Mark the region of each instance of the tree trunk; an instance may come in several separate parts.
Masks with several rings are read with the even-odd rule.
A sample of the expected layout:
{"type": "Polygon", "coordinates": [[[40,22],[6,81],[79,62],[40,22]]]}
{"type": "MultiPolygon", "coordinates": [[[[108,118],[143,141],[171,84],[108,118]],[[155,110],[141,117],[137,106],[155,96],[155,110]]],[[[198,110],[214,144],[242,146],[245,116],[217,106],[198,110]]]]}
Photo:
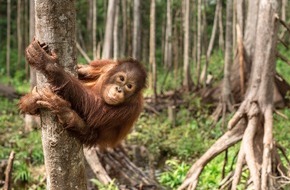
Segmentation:
{"type": "MultiPolygon", "coordinates": [[[[240,57],[235,56],[234,64],[231,71],[231,80],[232,94],[234,97],[234,102],[238,103],[244,100],[244,95],[241,91],[243,88],[241,84],[243,80],[244,90],[245,92],[248,87],[250,74],[252,67],[253,54],[255,51],[254,47],[256,36],[257,24],[258,13],[259,7],[258,1],[248,1],[247,13],[244,17],[248,19],[243,22],[244,28],[244,35],[242,35],[243,39],[242,43],[243,49],[243,67],[241,67],[240,63],[240,57]],[[243,96],[240,95],[243,94],[243,96]]],[[[274,97],[274,103],[277,108],[285,106],[285,104],[287,101],[285,97],[287,91],[290,90],[290,85],[284,80],[282,76],[276,74],[275,80],[274,97]]],[[[211,103],[220,101],[220,97],[222,85],[220,82],[217,86],[209,89],[206,89],[200,92],[204,102],[211,103]]],[[[239,11],[238,7],[236,11],[239,11]]],[[[217,111],[214,115],[216,115],[217,111]]]]}
{"type": "Polygon", "coordinates": [[[115,19],[114,24],[113,39],[114,37],[113,43],[114,41],[113,46],[113,55],[114,59],[117,59],[119,56],[119,34],[118,36],[119,32],[119,25],[118,27],[119,21],[119,1],[117,0],[116,5],[116,11],[114,21],[115,19]]]}
{"type": "Polygon", "coordinates": [[[237,20],[237,24],[239,25],[242,37],[243,35],[244,37],[244,30],[245,14],[245,0],[236,0],[236,8],[237,20]]]}
{"type": "Polygon", "coordinates": [[[246,162],[251,176],[249,181],[253,184],[248,188],[258,190],[278,189],[279,185],[277,180],[282,176],[286,176],[280,169],[283,165],[275,148],[273,138],[273,93],[274,83],[277,35],[278,28],[276,16],[278,12],[278,1],[274,1],[260,0],[257,29],[257,36],[255,42],[255,51],[250,83],[245,99],[238,110],[228,124],[229,131],[218,140],[191,168],[185,180],[179,189],[183,189],[187,188],[194,189],[196,188],[199,175],[207,163],[221,152],[221,146],[224,150],[233,145],[231,142],[236,143],[232,140],[237,136],[237,131],[242,132],[236,142],[242,137],[242,141],[233,177],[228,181],[223,189],[228,189],[230,184],[232,190],[236,189],[246,162]]]}
{"type": "Polygon", "coordinates": [[[206,86],[207,76],[207,71],[208,65],[213,48],[214,44],[214,42],[217,30],[218,19],[218,15],[220,7],[219,7],[220,5],[219,0],[216,2],[216,6],[214,20],[213,24],[212,31],[208,47],[206,55],[206,62],[204,66],[200,77],[202,82],[203,82],[204,86],[206,86]]]}
{"type": "Polygon", "coordinates": [[[202,23],[201,18],[201,9],[202,5],[201,0],[198,0],[197,11],[198,11],[197,16],[197,72],[196,70],[197,76],[197,87],[199,87],[200,79],[200,75],[201,59],[201,54],[202,52],[201,47],[202,49],[201,44],[201,21],[202,23]]]}
{"type": "Polygon", "coordinates": [[[123,21],[122,26],[122,41],[121,45],[120,54],[121,56],[125,56],[126,55],[127,33],[127,0],[121,0],[122,10],[122,23],[123,21]]]}
{"type": "Polygon", "coordinates": [[[236,44],[237,40],[236,35],[236,27],[235,27],[237,23],[236,12],[237,0],[233,0],[232,6],[233,5],[232,21],[232,42],[233,40],[232,46],[234,50],[237,49],[236,44]]]}
{"type": "Polygon", "coordinates": [[[178,76],[179,78],[178,71],[179,71],[180,53],[179,54],[181,48],[179,48],[179,36],[180,38],[179,32],[179,28],[177,22],[174,21],[178,19],[179,19],[181,14],[180,8],[176,8],[178,9],[175,11],[171,11],[174,13],[173,20],[174,18],[173,24],[174,22],[173,33],[173,39],[172,37],[173,43],[173,52],[174,74],[174,81],[177,82],[178,76]]]}
{"type": "Polygon", "coordinates": [[[12,25],[10,25],[11,19],[11,0],[7,0],[7,36],[6,53],[6,69],[7,77],[10,85],[11,72],[10,74],[10,34],[11,30],[10,26],[12,25]]]}
{"type": "MultiPolygon", "coordinates": [[[[253,62],[253,69],[251,74],[250,85],[245,99],[237,112],[229,122],[229,128],[233,128],[235,124],[240,118],[239,114],[247,113],[248,125],[244,135],[242,143],[244,149],[244,153],[245,160],[249,168],[253,182],[253,185],[256,190],[263,189],[276,189],[273,176],[278,176],[276,171],[277,163],[275,164],[274,152],[272,152],[273,144],[273,95],[276,56],[278,23],[276,16],[278,13],[278,1],[271,1],[261,0],[260,2],[257,26],[257,36],[255,42],[255,52],[253,62]],[[262,147],[262,156],[256,152],[262,147]],[[262,135],[258,136],[260,132],[262,135]]],[[[237,178],[236,183],[241,175],[238,170],[233,177],[237,178]]],[[[237,163],[245,161],[243,159],[238,159],[237,163]]]]}
{"type": "Polygon", "coordinates": [[[286,12],[287,8],[287,0],[282,0],[281,16],[281,19],[284,21],[286,21],[286,17],[287,13],[286,15],[287,11],[286,12]]]}
{"type": "Polygon", "coordinates": [[[171,68],[172,66],[172,26],[171,9],[171,0],[167,0],[167,20],[166,24],[165,43],[164,60],[164,64],[167,68],[171,68]]]}
{"type": "Polygon", "coordinates": [[[230,78],[231,70],[231,66],[233,63],[233,15],[233,0],[227,0],[226,29],[226,35],[225,54],[224,73],[223,83],[222,92],[222,101],[224,105],[225,103],[227,107],[226,109],[232,110],[233,98],[231,92],[230,78]]]}
{"type": "MultiPolygon", "coordinates": [[[[29,39],[30,43],[33,39],[35,34],[35,5],[34,0],[29,0],[30,5],[29,14],[29,39]]],[[[36,117],[28,114],[25,114],[24,123],[25,121],[25,132],[30,132],[32,129],[37,127],[38,123],[36,117]]],[[[32,90],[36,85],[36,72],[34,68],[30,68],[30,90],[32,90]]],[[[29,64],[27,63],[26,63],[27,65],[29,64]]]]}
{"type": "MultiPolygon", "coordinates": [[[[48,112],[42,111],[41,113],[42,139],[45,162],[47,182],[47,189],[86,189],[86,183],[84,167],[84,162],[82,146],[78,140],[70,135],[61,125],[55,122],[55,116],[48,112]]],[[[37,0],[35,3],[35,10],[36,18],[35,22],[36,30],[36,39],[42,43],[46,43],[51,50],[55,50],[57,52],[59,64],[71,72],[72,72],[76,64],[75,30],[76,17],[75,6],[75,1],[70,1],[37,0]]],[[[38,86],[40,88],[45,86],[45,79],[42,75],[38,74],[37,78],[38,86]]]]}
{"type": "Polygon", "coordinates": [[[133,28],[133,22],[131,18],[133,13],[132,14],[133,10],[131,8],[130,4],[131,0],[128,0],[128,10],[127,27],[127,49],[126,47],[127,51],[127,56],[132,56],[133,48],[132,46],[133,42],[132,44],[133,36],[133,31],[132,26],[133,28]]]}
{"type": "MultiPolygon", "coordinates": [[[[22,49],[25,49],[26,45],[30,43],[29,28],[29,10],[30,12],[29,5],[29,0],[25,0],[24,3],[25,7],[24,9],[25,14],[24,12],[25,17],[24,15],[23,20],[24,25],[23,23],[24,37],[22,43],[22,49]]],[[[28,62],[25,62],[25,69],[26,79],[28,82],[30,74],[29,71],[29,66],[28,62]]],[[[22,53],[23,55],[23,52],[22,53]]]]}
{"type": "Polygon", "coordinates": [[[220,7],[219,14],[219,20],[218,18],[219,24],[219,47],[223,52],[224,50],[224,35],[223,24],[222,9],[222,1],[220,0],[216,2],[220,4],[219,7],[220,7]]]}
{"type": "Polygon", "coordinates": [[[96,39],[97,31],[97,2],[96,0],[92,0],[93,6],[92,4],[93,17],[92,32],[93,49],[93,60],[97,59],[97,43],[96,39]]]}
{"type": "Polygon", "coordinates": [[[22,55],[22,36],[23,32],[21,31],[22,27],[21,26],[22,24],[21,19],[23,16],[22,11],[23,5],[22,1],[17,1],[17,49],[18,51],[17,56],[18,54],[17,59],[17,69],[21,68],[20,67],[22,55]]]}
{"type": "Polygon", "coordinates": [[[155,0],[151,0],[150,11],[150,39],[149,50],[150,48],[149,57],[149,61],[151,69],[152,81],[152,85],[154,96],[154,102],[156,102],[157,96],[157,72],[156,68],[155,51],[155,42],[156,44],[155,35],[155,0]]]}
{"type": "Polygon", "coordinates": [[[92,31],[93,31],[94,13],[94,4],[93,6],[94,0],[87,0],[88,4],[87,19],[86,18],[87,24],[86,22],[87,26],[87,32],[85,38],[87,39],[85,39],[87,43],[85,45],[87,46],[85,47],[89,49],[93,48],[90,46],[94,44],[89,43],[92,42],[93,38],[93,33],[89,32],[92,31]]]}
{"type": "Polygon", "coordinates": [[[141,27],[140,6],[140,0],[134,0],[133,17],[133,50],[132,54],[133,58],[140,60],[140,48],[141,32],[141,27]]]}
{"type": "Polygon", "coordinates": [[[231,72],[233,61],[233,9],[233,0],[227,0],[226,22],[226,41],[225,48],[224,69],[224,74],[223,81],[221,87],[221,93],[219,105],[218,105],[213,114],[214,119],[216,123],[220,117],[221,115],[222,117],[222,123],[223,127],[225,124],[225,120],[226,112],[229,111],[231,112],[234,111],[233,105],[234,103],[234,98],[232,94],[231,72]]]}
{"type": "Polygon", "coordinates": [[[190,8],[189,0],[185,0],[184,3],[185,12],[184,15],[184,46],[183,65],[184,63],[183,72],[183,85],[187,91],[190,91],[192,88],[192,81],[190,73],[189,55],[189,11],[190,13],[189,6],[190,8]]]}
{"type": "Polygon", "coordinates": [[[107,14],[106,24],[105,33],[103,49],[102,58],[105,59],[112,58],[113,44],[113,33],[114,23],[115,15],[116,9],[115,11],[116,5],[116,0],[110,0],[109,2],[107,14]]]}

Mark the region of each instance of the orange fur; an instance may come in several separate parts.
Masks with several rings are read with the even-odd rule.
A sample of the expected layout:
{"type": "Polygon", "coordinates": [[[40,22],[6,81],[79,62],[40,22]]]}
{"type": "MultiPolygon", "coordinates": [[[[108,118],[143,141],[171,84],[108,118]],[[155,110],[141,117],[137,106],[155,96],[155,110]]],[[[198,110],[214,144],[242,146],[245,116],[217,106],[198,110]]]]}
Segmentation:
{"type": "Polygon", "coordinates": [[[133,59],[117,60],[119,61],[109,60],[99,60],[93,61],[87,66],[80,66],[78,74],[79,79],[77,79],[68,74],[61,68],[55,65],[56,58],[45,52],[40,46],[38,47],[35,41],[26,50],[26,55],[30,65],[34,67],[45,75],[51,85],[56,93],[71,104],[71,108],[82,118],[86,124],[86,128],[81,131],[74,129],[71,130],[73,134],[77,136],[85,145],[90,146],[97,145],[101,147],[114,147],[129,133],[134,123],[137,119],[141,112],[143,107],[143,101],[142,90],[145,86],[147,76],[145,70],[139,62],[133,59]],[[137,88],[133,95],[129,97],[126,101],[119,105],[109,105],[103,100],[103,96],[107,96],[103,92],[103,88],[107,85],[108,81],[112,75],[120,71],[124,67],[132,69],[133,71],[135,80],[137,84],[137,88]]]}

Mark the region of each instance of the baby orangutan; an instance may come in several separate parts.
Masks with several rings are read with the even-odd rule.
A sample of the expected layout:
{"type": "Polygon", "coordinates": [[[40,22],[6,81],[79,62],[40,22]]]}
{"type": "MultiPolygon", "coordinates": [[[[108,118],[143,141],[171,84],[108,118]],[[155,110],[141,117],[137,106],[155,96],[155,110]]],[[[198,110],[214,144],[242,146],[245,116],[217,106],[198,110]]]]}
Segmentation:
{"type": "Polygon", "coordinates": [[[51,87],[39,90],[35,88],[32,92],[21,98],[19,105],[21,112],[34,115],[39,114],[39,109],[44,108],[48,109],[53,113],[55,113],[60,123],[78,137],[82,143],[88,146],[92,146],[97,145],[102,148],[116,146],[127,135],[143,109],[143,101],[142,90],[146,85],[146,72],[142,65],[137,61],[133,59],[117,60],[119,61],[109,60],[99,60],[93,61],[87,66],[79,66],[78,71],[78,80],[65,72],[64,69],[57,65],[57,55],[53,52],[48,52],[46,44],[41,44],[35,40],[30,44],[26,50],[26,57],[30,65],[43,74],[47,79],[51,87]]]}

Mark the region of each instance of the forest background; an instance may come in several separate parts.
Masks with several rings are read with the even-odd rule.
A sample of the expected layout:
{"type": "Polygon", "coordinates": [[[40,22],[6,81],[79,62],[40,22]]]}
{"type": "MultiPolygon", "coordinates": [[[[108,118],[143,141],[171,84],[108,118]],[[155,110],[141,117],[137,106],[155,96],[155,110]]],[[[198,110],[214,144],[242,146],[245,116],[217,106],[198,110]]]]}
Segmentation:
{"type": "MultiPolygon", "coordinates": [[[[144,1],[138,0],[80,0],[76,2],[77,14],[77,32],[76,39],[78,51],[78,62],[84,64],[96,58],[108,57],[113,58],[134,57],[144,64],[149,74],[148,87],[144,93],[146,103],[142,114],[123,146],[132,162],[165,189],[176,189],[183,183],[190,168],[227,130],[227,124],[245,97],[250,71],[239,68],[241,49],[245,49],[257,38],[252,36],[252,42],[247,36],[250,24],[257,25],[258,11],[253,10],[252,1],[240,0],[229,1],[215,0],[169,0],[165,1],[159,0],[144,1]],[[112,34],[109,51],[105,53],[105,45],[108,33],[112,34]],[[228,103],[222,96],[224,91],[231,91],[228,103]],[[229,76],[230,85],[226,86],[223,82],[229,76]],[[107,29],[108,20],[112,21],[111,28],[107,29]]],[[[12,186],[16,189],[45,189],[45,172],[40,131],[27,117],[19,114],[17,103],[20,96],[30,90],[33,76],[24,56],[24,50],[33,38],[32,0],[6,1],[0,0],[0,137],[0,186],[5,184],[5,171],[11,150],[15,152],[12,176],[12,186]]],[[[279,91],[281,96],[273,100],[276,107],[274,113],[274,139],[279,142],[281,159],[288,169],[289,165],[290,130],[288,121],[290,116],[288,91],[290,82],[289,27],[290,7],[287,0],[283,0],[279,9],[280,26],[277,35],[276,71],[284,80],[277,88],[283,88],[285,92],[279,91]]],[[[219,189],[225,185],[223,179],[230,175],[237,159],[240,148],[239,142],[216,157],[207,164],[202,172],[197,185],[198,189],[219,189]]],[[[113,176],[114,180],[108,185],[102,185],[96,177],[91,179],[92,186],[96,186],[100,189],[114,189],[124,176],[113,176]]],[[[248,169],[244,169],[238,188],[243,189],[249,185],[250,174],[248,169]]],[[[280,184],[285,188],[289,183],[289,170],[288,177],[280,184]]],[[[245,62],[251,59],[245,55],[245,62]]]]}

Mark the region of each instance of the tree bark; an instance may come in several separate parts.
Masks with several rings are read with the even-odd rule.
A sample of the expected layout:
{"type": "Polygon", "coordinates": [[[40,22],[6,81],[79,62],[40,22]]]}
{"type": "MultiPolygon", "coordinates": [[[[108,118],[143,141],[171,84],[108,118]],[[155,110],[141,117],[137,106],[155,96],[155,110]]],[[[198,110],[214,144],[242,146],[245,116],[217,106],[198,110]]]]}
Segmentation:
{"type": "Polygon", "coordinates": [[[189,0],[185,0],[184,3],[185,12],[184,15],[184,44],[183,65],[183,85],[187,91],[191,90],[192,89],[191,84],[192,86],[192,81],[190,73],[189,55],[189,14],[190,10],[189,9],[190,5],[189,0]]]}
{"type": "MultiPolygon", "coordinates": [[[[21,46],[22,46],[22,50],[25,49],[26,45],[30,43],[29,32],[29,13],[30,15],[29,4],[30,0],[24,0],[24,17],[22,19],[23,23],[23,27],[24,35],[23,40],[21,46]]],[[[29,80],[30,73],[29,72],[29,66],[28,62],[25,62],[25,68],[26,80],[29,80]]],[[[22,55],[23,57],[23,53],[22,51],[22,55]]]]}
{"type": "Polygon", "coordinates": [[[225,54],[224,73],[223,83],[222,92],[222,100],[223,104],[227,104],[226,105],[229,110],[232,110],[233,98],[231,92],[230,78],[231,70],[231,66],[233,63],[233,23],[232,25],[233,19],[233,0],[227,0],[226,22],[226,35],[225,54]]]}
{"type": "Polygon", "coordinates": [[[113,44],[113,32],[115,16],[116,9],[115,11],[116,5],[116,1],[118,0],[110,0],[109,2],[107,14],[106,24],[104,41],[102,57],[103,59],[107,59],[112,58],[113,44]]]}
{"type": "Polygon", "coordinates": [[[140,51],[141,33],[141,25],[140,8],[141,4],[140,0],[134,0],[133,17],[133,50],[132,54],[133,58],[140,60],[140,51]]]}
{"type": "Polygon", "coordinates": [[[202,4],[201,0],[198,0],[198,6],[197,4],[198,9],[197,18],[197,72],[196,70],[197,76],[197,87],[199,86],[200,80],[200,75],[201,59],[202,48],[201,43],[202,38],[201,31],[202,31],[201,26],[202,19],[201,18],[202,15],[201,10],[202,4]]]}
{"type": "Polygon", "coordinates": [[[122,10],[122,23],[123,21],[122,26],[122,41],[121,45],[120,54],[121,56],[125,56],[126,52],[127,32],[127,0],[121,0],[122,10]]]}
{"type": "Polygon", "coordinates": [[[287,13],[286,15],[287,11],[286,12],[287,8],[287,0],[282,0],[281,16],[281,19],[284,21],[286,21],[286,17],[287,13]]]}
{"type": "Polygon", "coordinates": [[[167,68],[171,68],[172,64],[172,26],[171,9],[171,0],[168,0],[167,3],[167,13],[166,32],[165,43],[164,60],[164,66],[165,64],[167,68]]]}
{"type": "Polygon", "coordinates": [[[23,33],[21,29],[22,29],[21,24],[22,12],[23,4],[21,2],[23,1],[17,1],[17,51],[18,49],[17,55],[18,53],[17,60],[17,68],[19,69],[20,67],[22,55],[22,33],[23,33]]]}
{"type": "Polygon", "coordinates": [[[86,45],[86,48],[91,49],[93,44],[91,43],[93,39],[93,33],[89,32],[92,31],[93,31],[94,13],[94,4],[93,6],[94,0],[87,0],[88,6],[88,8],[86,20],[87,33],[85,37],[86,39],[84,40],[88,43],[84,44],[86,45]]]}
{"type": "Polygon", "coordinates": [[[97,59],[97,44],[96,40],[97,30],[97,2],[98,1],[94,0],[91,2],[93,3],[92,7],[93,15],[92,33],[93,49],[93,60],[97,59]]]}
{"type": "Polygon", "coordinates": [[[236,0],[236,8],[237,20],[237,24],[239,25],[242,37],[243,35],[244,37],[244,31],[245,15],[245,0],[236,0]]]}
{"type": "Polygon", "coordinates": [[[119,25],[118,27],[119,21],[119,1],[117,0],[116,5],[116,11],[114,21],[115,19],[114,24],[113,39],[114,37],[113,44],[113,55],[114,59],[117,59],[119,56],[119,25]]]}
{"type": "Polygon", "coordinates": [[[220,7],[219,7],[220,5],[219,0],[216,2],[216,6],[214,20],[213,24],[212,31],[208,47],[206,54],[206,62],[203,68],[201,75],[201,81],[202,81],[204,86],[206,86],[207,76],[207,71],[208,65],[210,58],[213,49],[215,37],[216,35],[218,23],[218,15],[220,7]]]}
{"type": "Polygon", "coordinates": [[[231,72],[233,61],[233,0],[227,0],[226,22],[226,44],[225,48],[224,67],[224,75],[221,87],[221,93],[219,105],[218,105],[213,114],[213,116],[216,123],[220,117],[221,115],[222,117],[222,124],[224,127],[225,123],[225,116],[227,111],[231,111],[230,112],[234,111],[233,105],[234,101],[234,98],[232,94],[231,72]]]}
{"type": "Polygon", "coordinates": [[[13,171],[13,164],[15,156],[15,152],[13,151],[11,151],[8,161],[7,166],[5,172],[5,183],[3,189],[6,190],[11,190],[12,173],[13,171]]]}
{"type": "MultiPolygon", "coordinates": [[[[84,168],[84,160],[82,146],[78,140],[70,135],[61,125],[55,122],[55,116],[48,112],[42,111],[41,114],[42,136],[42,140],[45,162],[47,181],[47,189],[86,189],[86,182],[84,168]]],[[[58,56],[58,61],[60,65],[73,74],[73,70],[76,64],[75,30],[76,17],[75,6],[75,1],[64,1],[42,0],[37,0],[35,3],[35,10],[36,18],[35,22],[36,28],[36,39],[42,43],[46,43],[50,49],[56,51],[58,56]]],[[[40,88],[45,86],[45,79],[42,75],[38,74],[37,83],[40,88]]]]}
{"type": "MultiPolygon", "coordinates": [[[[29,41],[31,42],[33,39],[35,35],[35,4],[34,0],[29,0],[30,7],[29,12],[29,41]]],[[[36,117],[28,114],[25,114],[24,120],[25,124],[25,132],[30,132],[32,129],[37,127],[38,123],[36,117]]],[[[36,85],[36,73],[34,68],[30,68],[29,72],[30,74],[30,90],[32,90],[36,85]]],[[[26,63],[27,65],[29,64],[27,63],[26,63]]]]}
{"type": "Polygon", "coordinates": [[[150,11],[150,41],[149,48],[150,50],[149,55],[149,61],[152,73],[152,85],[154,96],[154,101],[156,101],[157,95],[157,85],[156,87],[157,81],[157,72],[156,68],[155,47],[156,49],[155,44],[156,43],[155,36],[155,0],[151,0],[150,11]]]}
{"type": "Polygon", "coordinates": [[[10,37],[11,27],[10,29],[11,25],[10,26],[11,18],[11,0],[7,0],[7,35],[6,52],[6,73],[9,83],[10,83],[11,74],[10,71],[10,37]]]}
{"type": "Polygon", "coordinates": [[[222,9],[222,1],[220,0],[216,2],[220,4],[219,7],[220,7],[219,14],[219,20],[218,18],[219,24],[219,47],[223,52],[224,50],[224,33],[223,24],[222,9]]]}

